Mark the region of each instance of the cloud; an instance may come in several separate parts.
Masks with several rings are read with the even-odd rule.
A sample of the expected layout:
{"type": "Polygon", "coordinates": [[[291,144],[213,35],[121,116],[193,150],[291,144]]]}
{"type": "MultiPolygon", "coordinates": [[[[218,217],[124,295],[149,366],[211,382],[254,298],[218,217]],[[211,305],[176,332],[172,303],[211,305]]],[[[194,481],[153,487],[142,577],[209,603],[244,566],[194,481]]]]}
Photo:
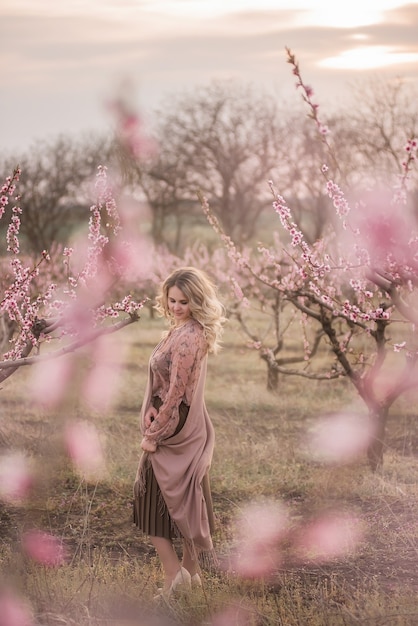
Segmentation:
{"type": "Polygon", "coordinates": [[[333,45],[334,53],[328,55],[318,63],[323,67],[332,67],[344,70],[355,69],[365,71],[375,68],[385,68],[390,72],[392,68],[398,75],[417,78],[418,74],[418,41],[416,35],[418,20],[418,5],[408,5],[385,13],[386,18],[384,22],[363,27],[359,29],[345,29],[339,46],[337,42],[333,45]]]}
{"type": "Polygon", "coordinates": [[[0,66],[3,77],[6,73],[7,82],[12,85],[30,79],[47,83],[56,70],[62,73],[60,82],[65,86],[67,76],[66,71],[75,68],[78,81],[82,81],[88,70],[115,69],[128,62],[130,58],[140,56],[147,44],[139,39],[136,32],[129,34],[121,24],[113,25],[104,20],[94,20],[90,18],[36,17],[7,17],[2,20],[4,31],[2,38],[4,49],[0,66]]]}
{"type": "Polygon", "coordinates": [[[377,44],[397,46],[402,47],[404,51],[414,52],[418,51],[418,40],[417,36],[418,20],[418,4],[410,4],[398,8],[385,14],[386,18],[384,22],[380,24],[370,26],[364,31],[369,34],[373,42],[377,44]]]}
{"type": "Polygon", "coordinates": [[[152,110],[173,92],[221,78],[234,79],[270,89],[279,95],[294,95],[294,83],[283,49],[288,45],[299,59],[304,79],[327,101],[339,97],[353,75],[352,71],[320,66],[326,59],[339,58],[355,46],[387,46],[399,62],[387,71],[415,80],[418,76],[418,62],[402,63],[402,54],[417,52],[418,5],[414,3],[385,12],[385,21],[357,28],[340,28],[301,25],[307,16],[306,10],[250,10],[201,20],[155,13],[155,3],[149,2],[149,11],[139,10],[137,0],[125,0],[117,4],[113,0],[85,3],[82,8],[84,15],[76,15],[75,4],[44,1],[37,15],[29,12],[36,3],[14,0],[17,9],[26,6],[26,13],[12,14],[13,2],[2,17],[3,54],[0,60],[2,113],[0,132],[4,146],[30,143],[35,137],[51,133],[109,127],[103,104],[117,81],[129,76],[138,86],[140,106],[152,110]],[[65,8],[67,15],[59,15],[65,8]]]}

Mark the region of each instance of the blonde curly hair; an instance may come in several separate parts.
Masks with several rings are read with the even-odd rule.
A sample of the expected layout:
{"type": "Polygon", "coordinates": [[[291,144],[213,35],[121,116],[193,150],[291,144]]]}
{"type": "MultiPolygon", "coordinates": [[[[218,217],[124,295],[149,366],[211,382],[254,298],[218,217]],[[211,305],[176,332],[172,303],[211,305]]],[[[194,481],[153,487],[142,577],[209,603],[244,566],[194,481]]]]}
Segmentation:
{"type": "Polygon", "coordinates": [[[209,352],[215,353],[219,351],[221,338],[223,331],[223,325],[226,321],[224,307],[218,297],[216,287],[204,272],[193,267],[183,267],[174,271],[166,278],[161,287],[161,292],[156,298],[155,308],[159,315],[166,317],[170,321],[170,326],[174,326],[174,320],[169,310],[168,303],[168,290],[175,286],[182,291],[188,301],[191,316],[200,323],[204,330],[209,352]]]}

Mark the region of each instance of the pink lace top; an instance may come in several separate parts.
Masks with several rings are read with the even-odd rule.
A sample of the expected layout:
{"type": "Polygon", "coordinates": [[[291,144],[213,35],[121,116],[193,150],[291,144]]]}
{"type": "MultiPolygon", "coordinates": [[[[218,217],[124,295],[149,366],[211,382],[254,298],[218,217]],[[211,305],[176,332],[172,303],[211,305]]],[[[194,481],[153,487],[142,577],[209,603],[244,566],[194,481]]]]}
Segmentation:
{"type": "Polygon", "coordinates": [[[161,340],[152,353],[150,360],[150,365],[152,372],[152,395],[160,397],[163,403],[158,412],[158,416],[146,430],[144,434],[146,438],[157,443],[173,434],[179,422],[179,406],[182,401],[189,406],[199,377],[202,361],[207,352],[207,345],[202,326],[195,319],[191,319],[180,327],[170,330],[167,336],[161,340]]]}

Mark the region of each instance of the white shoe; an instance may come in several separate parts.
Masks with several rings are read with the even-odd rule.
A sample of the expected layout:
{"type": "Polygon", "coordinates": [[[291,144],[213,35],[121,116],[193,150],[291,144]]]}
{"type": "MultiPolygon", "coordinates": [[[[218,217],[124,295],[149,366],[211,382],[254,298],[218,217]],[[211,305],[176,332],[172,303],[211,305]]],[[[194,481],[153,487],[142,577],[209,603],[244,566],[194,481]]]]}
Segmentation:
{"type": "Polygon", "coordinates": [[[192,577],[191,575],[191,585],[194,587],[202,587],[202,581],[200,576],[199,573],[195,573],[192,577]]]}
{"type": "Polygon", "coordinates": [[[192,579],[190,574],[186,568],[181,567],[172,581],[170,586],[167,590],[160,589],[158,594],[153,598],[157,600],[161,598],[167,600],[176,592],[174,591],[182,589],[186,590],[191,588],[191,583],[192,579]]]}

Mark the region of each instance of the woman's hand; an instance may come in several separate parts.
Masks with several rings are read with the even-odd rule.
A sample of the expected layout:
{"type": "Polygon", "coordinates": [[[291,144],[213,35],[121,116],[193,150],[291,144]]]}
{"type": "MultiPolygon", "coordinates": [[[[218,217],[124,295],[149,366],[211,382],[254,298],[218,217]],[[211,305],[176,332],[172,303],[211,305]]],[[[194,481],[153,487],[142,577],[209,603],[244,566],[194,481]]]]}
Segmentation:
{"type": "Polygon", "coordinates": [[[145,437],[144,437],[141,442],[141,448],[142,450],[150,453],[154,453],[155,452],[157,448],[157,444],[155,442],[151,441],[145,437]]]}
{"type": "Polygon", "coordinates": [[[158,413],[157,409],[153,406],[151,405],[147,410],[144,417],[144,423],[146,428],[149,428],[152,423],[156,417],[157,417],[158,413]]]}

